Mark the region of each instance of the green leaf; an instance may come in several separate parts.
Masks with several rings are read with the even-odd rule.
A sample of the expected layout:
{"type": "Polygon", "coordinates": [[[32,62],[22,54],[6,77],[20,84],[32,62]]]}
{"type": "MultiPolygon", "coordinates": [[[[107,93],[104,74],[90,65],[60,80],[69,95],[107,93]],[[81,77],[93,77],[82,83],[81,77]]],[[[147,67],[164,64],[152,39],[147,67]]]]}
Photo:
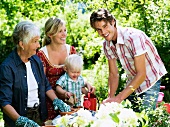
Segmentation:
{"type": "Polygon", "coordinates": [[[112,113],[109,114],[114,122],[119,123],[119,119],[117,115],[118,114],[112,113]]]}

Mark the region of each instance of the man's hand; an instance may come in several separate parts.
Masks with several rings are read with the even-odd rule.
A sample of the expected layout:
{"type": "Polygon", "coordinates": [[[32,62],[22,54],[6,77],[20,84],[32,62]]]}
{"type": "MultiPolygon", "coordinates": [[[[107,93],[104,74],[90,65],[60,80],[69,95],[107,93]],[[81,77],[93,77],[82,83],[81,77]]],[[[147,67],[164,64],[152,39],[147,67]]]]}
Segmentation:
{"type": "Polygon", "coordinates": [[[58,110],[61,110],[61,112],[67,112],[71,111],[71,107],[65,103],[61,100],[56,98],[56,99],[53,100],[54,109],[56,110],[60,109],[58,110]]]}
{"type": "Polygon", "coordinates": [[[120,100],[122,99],[118,96],[116,96],[111,98],[109,97],[104,100],[103,100],[102,104],[114,102],[120,103],[124,100],[120,100]]]}
{"type": "Polygon", "coordinates": [[[32,120],[31,120],[26,117],[20,116],[16,121],[15,125],[17,126],[15,127],[41,127],[39,125],[32,120]]]}

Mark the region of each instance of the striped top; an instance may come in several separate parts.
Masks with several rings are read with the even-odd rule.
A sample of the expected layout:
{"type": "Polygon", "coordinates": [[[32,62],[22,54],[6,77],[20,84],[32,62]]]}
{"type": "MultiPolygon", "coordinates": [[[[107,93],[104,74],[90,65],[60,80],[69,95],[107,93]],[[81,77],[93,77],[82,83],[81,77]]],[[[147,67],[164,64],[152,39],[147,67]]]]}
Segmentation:
{"type": "Polygon", "coordinates": [[[118,36],[117,39],[117,43],[114,47],[114,43],[113,45],[112,41],[109,42],[105,40],[103,44],[104,52],[106,56],[108,59],[112,59],[117,58],[115,59],[120,60],[121,64],[127,75],[127,85],[129,84],[136,74],[134,63],[134,57],[144,54],[145,54],[146,61],[146,78],[144,82],[140,85],[141,86],[134,91],[139,94],[144,92],[156,83],[161,77],[167,73],[167,72],[163,63],[158,53],[156,48],[149,37],[143,32],[134,28],[129,28],[117,27],[118,36]]]}

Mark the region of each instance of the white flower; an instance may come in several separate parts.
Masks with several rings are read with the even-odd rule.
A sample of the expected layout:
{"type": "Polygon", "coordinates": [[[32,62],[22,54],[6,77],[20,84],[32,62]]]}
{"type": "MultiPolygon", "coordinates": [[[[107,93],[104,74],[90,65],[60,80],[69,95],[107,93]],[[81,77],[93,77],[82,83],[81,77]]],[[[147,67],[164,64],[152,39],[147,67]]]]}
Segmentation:
{"type": "Polygon", "coordinates": [[[123,108],[120,112],[120,114],[118,116],[120,121],[120,125],[125,126],[132,127],[136,127],[139,123],[138,122],[138,118],[135,112],[131,109],[123,108]]]}
{"type": "Polygon", "coordinates": [[[109,116],[110,113],[114,113],[121,112],[119,111],[123,108],[121,104],[120,106],[120,104],[115,102],[110,102],[112,103],[106,103],[105,105],[101,104],[99,109],[96,115],[95,116],[99,119],[105,119],[111,116],[109,116]]]}
{"type": "Polygon", "coordinates": [[[90,111],[88,110],[84,110],[82,107],[81,109],[77,111],[78,116],[83,117],[81,118],[90,119],[88,120],[92,119],[92,115],[90,111]]]}
{"type": "Polygon", "coordinates": [[[56,122],[58,123],[56,127],[67,127],[70,119],[71,117],[68,115],[64,115],[66,116],[60,117],[60,119],[56,122]]]}
{"type": "Polygon", "coordinates": [[[88,125],[89,125],[90,122],[96,119],[96,118],[92,116],[91,112],[88,110],[84,110],[82,107],[81,109],[77,111],[78,116],[73,118],[73,119],[70,123],[70,125],[73,125],[74,127],[78,126],[79,127],[84,127],[88,125]]]}
{"type": "Polygon", "coordinates": [[[92,127],[117,127],[118,124],[116,123],[111,119],[98,119],[95,121],[94,122],[91,126],[92,127]]]}
{"type": "Polygon", "coordinates": [[[101,104],[99,110],[97,111],[96,112],[95,116],[92,116],[91,112],[82,108],[78,111],[77,110],[77,115],[70,117],[70,121],[68,116],[65,116],[61,117],[56,127],[84,127],[88,126],[93,127],[134,127],[139,126],[139,123],[137,123],[143,119],[139,117],[143,115],[140,115],[136,113],[131,109],[126,108],[123,106],[128,106],[129,104],[129,102],[121,103],[121,104],[114,102],[110,102],[112,103],[106,103],[105,105],[101,104]],[[58,126],[58,125],[62,125],[63,126],[58,126]]]}
{"type": "Polygon", "coordinates": [[[71,121],[69,125],[72,125],[74,127],[84,127],[88,125],[90,121],[82,117],[78,116],[76,117],[71,121]]]}

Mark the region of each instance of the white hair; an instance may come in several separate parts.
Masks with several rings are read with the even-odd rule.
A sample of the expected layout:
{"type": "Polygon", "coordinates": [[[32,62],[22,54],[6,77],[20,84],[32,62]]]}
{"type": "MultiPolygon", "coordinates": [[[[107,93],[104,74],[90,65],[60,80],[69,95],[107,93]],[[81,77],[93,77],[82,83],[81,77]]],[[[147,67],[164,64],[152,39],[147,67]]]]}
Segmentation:
{"type": "Polygon", "coordinates": [[[33,23],[29,21],[22,21],[18,23],[15,28],[13,34],[13,40],[15,44],[16,44],[20,43],[18,42],[21,41],[26,44],[33,38],[37,36],[40,36],[40,29],[33,23]]]}

